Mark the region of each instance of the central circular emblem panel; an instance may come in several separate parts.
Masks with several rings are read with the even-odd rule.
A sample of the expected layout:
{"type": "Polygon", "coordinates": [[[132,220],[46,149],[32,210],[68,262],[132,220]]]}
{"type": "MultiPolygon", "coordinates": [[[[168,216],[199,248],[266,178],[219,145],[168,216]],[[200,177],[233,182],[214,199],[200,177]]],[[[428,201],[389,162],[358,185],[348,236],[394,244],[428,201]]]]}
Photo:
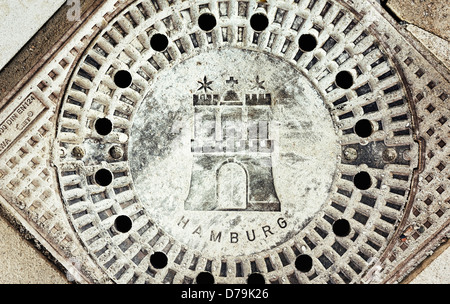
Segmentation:
{"type": "Polygon", "coordinates": [[[137,195],[153,220],[173,238],[210,256],[247,255],[267,250],[286,241],[304,227],[328,198],[341,150],[331,116],[321,97],[306,78],[292,65],[268,53],[232,48],[224,48],[198,54],[159,74],[135,115],[130,135],[128,150],[130,169],[137,195]]]}

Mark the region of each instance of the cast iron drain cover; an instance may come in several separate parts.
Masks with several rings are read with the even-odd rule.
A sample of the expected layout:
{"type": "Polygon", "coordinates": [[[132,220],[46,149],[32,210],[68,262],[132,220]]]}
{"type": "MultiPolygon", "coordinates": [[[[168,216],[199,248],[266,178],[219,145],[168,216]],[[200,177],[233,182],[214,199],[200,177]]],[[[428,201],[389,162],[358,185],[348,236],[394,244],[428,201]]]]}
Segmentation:
{"type": "Polygon", "coordinates": [[[448,157],[444,152],[448,139],[448,70],[433,67],[383,15],[378,4],[327,0],[295,1],[159,1],[108,1],[80,27],[78,45],[74,36],[45,68],[47,74],[14,98],[15,105],[2,112],[2,130],[16,124],[16,132],[1,134],[2,179],[8,178],[4,197],[27,222],[42,223],[29,225],[56,252],[51,252],[61,264],[77,273],[79,281],[130,283],[194,283],[204,279],[217,283],[245,283],[254,279],[270,283],[325,283],[386,282],[407,273],[398,269],[431,238],[436,246],[448,230],[448,157]],[[415,64],[428,72],[417,80],[415,64]],[[21,129],[30,131],[28,137],[17,143],[21,129]],[[54,167],[45,166],[49,159],[54,167]]]}

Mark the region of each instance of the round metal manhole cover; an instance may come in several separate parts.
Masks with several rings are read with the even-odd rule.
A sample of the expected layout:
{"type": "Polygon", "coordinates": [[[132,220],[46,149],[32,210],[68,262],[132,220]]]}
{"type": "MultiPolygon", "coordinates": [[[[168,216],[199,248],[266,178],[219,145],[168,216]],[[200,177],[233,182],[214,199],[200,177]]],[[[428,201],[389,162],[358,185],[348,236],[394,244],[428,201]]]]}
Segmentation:
{"type": "Polygon", "coordinates": [[[409,194],[413,169],[417,167],[418,149],[410,131],[413,118],[407,104],[402,79],[375,31],[364,26],[350,8],[334,1],[311,1],[302,6],[296,3],[241,1],[155,2],[137,1],[113,19],[88,47],[69,81],[59,117],[57,140],[62,152],[56,160],[65,207],[73,227],[93,258],[114,281],[126,283],[154,282],[189,283],[201,281],[204,277],[216,283],[244,283],[256,275],[267,283],[277,283],[280,277],[292,283],[333,281],[332,277],[345,282],[358,281],[393,234],[409,194]]]}

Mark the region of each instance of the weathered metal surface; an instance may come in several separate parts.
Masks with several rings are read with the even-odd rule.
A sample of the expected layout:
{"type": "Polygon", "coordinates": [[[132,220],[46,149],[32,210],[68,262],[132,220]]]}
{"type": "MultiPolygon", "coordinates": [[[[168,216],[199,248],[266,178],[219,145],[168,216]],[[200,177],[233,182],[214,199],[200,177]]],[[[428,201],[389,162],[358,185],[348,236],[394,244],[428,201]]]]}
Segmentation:
{"type": "Polygon", "coordinates": [[[413,40],[387,17],[377,3],[334,1],[265,2],[232,1],[107,1],[1,111],[1,126],[15,130],[1,137],[4,165],[0,169],[3,184],[1,204],[18,215],[36,237],[51,245],[53,255],[81,281],[131,283],[192,283],[200,273],[209,272],[216,283],[245,283],[250,274],[259,273],[267,283],[307,283],[394,282],[405,276],[404,265],[418,262],[425,246],[432,248],[448,233],[448,156],[445,152],[448,139],[448,70],[409,43],[413,40]]]}

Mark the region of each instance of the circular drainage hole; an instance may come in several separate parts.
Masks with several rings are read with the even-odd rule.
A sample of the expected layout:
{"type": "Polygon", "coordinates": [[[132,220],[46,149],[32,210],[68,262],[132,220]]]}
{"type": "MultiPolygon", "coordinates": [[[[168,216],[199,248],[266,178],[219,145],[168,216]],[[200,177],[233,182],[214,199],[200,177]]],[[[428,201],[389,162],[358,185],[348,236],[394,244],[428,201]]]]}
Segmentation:
{"type": "Polygon", "coordinates": [[[250,24],[253,29],[254,30],[258,32],[262,31],[268,27],[269,23],[267,16],[261,13],[255,13],[250,19],[250,24]]]}
{"type": "Polygon", "coordinates": [[[305,52],[309,52],[313,50],[317,46],[317,42],[315,37],[313,35],[309,34],[304,34],[302,35],[301,35],[298,42],[299,44],[300,49],[305,52]]]}
{"type": "Polygon", "coordinates": [[[366,190],[370,188],[372,183],[371,184],[371,179],[370,174],[364,171],[361,171],[355,175],[353,180],[355,187],[361,190],[366,190]]]}
{"type": "Polygon", "coordinates": [[[249,275],[247,281],[248,284],[265,284],[265,279],[263,275],[259,273],[253,273],[249,275]]]}
{"type": "Polygon", "coordinates": [[[295,261],[295,265],[296,269],[302,272],[307,272],[311,270],[313,262],[311,257],[309,255],[303,254],[297,257],[295,261]]]}
{"type": "Polygon", "coordinates": [[[201,272],[197,275],[196,279],[196,283],[199,284],[214,284],[214,279],[213,275],[209,272],[201,272]]]}
{"type": "Polygon", "coordinates": [[[158,34],[154,34],[150,40],[150,44],[153,50],[161,52],[164,51],[167,47],[169,42],[167,37],[166,35],[157,33],[158,34]]]}
{"type": "Polygon", "coordinates": [[[205,13],[201,15],[200,15],[198,19],[198,24],[200,28],[204,31],[211,31],[217,24],[216,19],[214,15],[210,13],[205,13]]]}
{"type": "Polygon", "coordinates": [[[114,82],[118,88],[126,88],[130,86],[132,82],[132,78],[131,73],[125,70],[119,70],[114,76],[114,82]]]}
{"type": "Polygon", "coordinates": [[[101,169],[96,172],[94,177],[97,184],[101,186],[107,186],[110,184],[111,184],[113,176],[111,172],[109,170],[105,169],[101,169]]]}
{"type": "Polygon", "coordinates": [[[163,252],[156,252],[150,256],[150,262],[154,268],[159,269],[161,269],[167,266],[168,262],[168,259],[165,253],[163,252]]]}
{"type": "Polygon", "coordinates": [[[124,215],[119,215],[121,216],[117,216],[115,220],[114,225],[118,232],[125,233],[129,231],[132,227],[132,222],[130,218],[128,216],[124,215]]]}
{"type": "Polygon", "coordinates": [[[349,89],[353,84],[353,78],[350,72],[346,71],[340,71],[336,76],[335,81],[337,86],[343,89],[349,89]]]}
{"type": "Polygon", "coordinates": [[[360,119],[355,125],[354,130],[357,135],[364,138],[368,137],[373,133],[373,129],[372,124],[369,120],[365,119],[360,119]]]}
{"type": "Polygon", "coordinates": [[[335,235],[342,237],[347,236],[350,232],[350,225],[348,221],[344,219],[337,219],[333,224],[332,228],[335,235]]]}
{"type": "Polygon", "coordinates": [[[95,123],[95,129],[98,134],[104,136],[109,134],[112,130],[112,123],[109,119],[105,118],[99,118],[101,119],[97,119],[95,123]]]}

